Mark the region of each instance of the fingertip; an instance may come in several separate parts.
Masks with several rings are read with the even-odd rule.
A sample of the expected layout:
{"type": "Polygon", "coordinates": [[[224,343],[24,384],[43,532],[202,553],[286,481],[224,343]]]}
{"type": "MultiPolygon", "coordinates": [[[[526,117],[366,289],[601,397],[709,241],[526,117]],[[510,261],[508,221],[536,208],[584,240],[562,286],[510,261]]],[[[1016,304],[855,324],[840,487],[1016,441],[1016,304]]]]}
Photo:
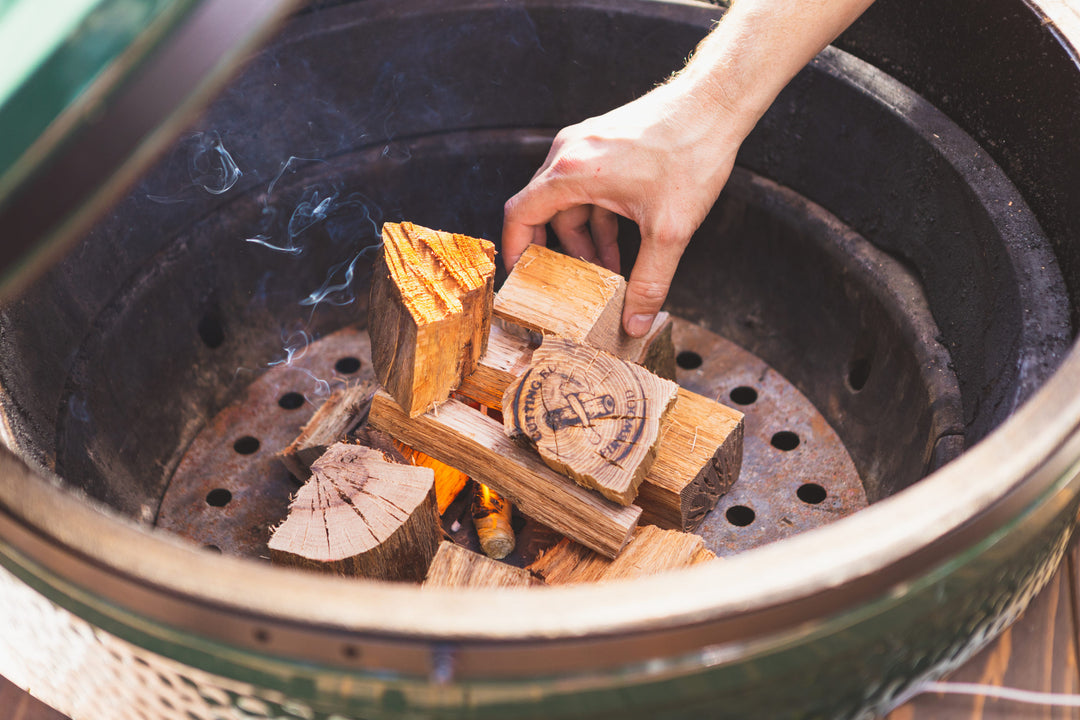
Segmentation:
{"type": "Polygon", "coordinates": [[[637,338],[645,336],[651,328],[656,316],[655,314],[641,313],[635,313],[624,318],[624,328],[629,336],[637,338]]]}

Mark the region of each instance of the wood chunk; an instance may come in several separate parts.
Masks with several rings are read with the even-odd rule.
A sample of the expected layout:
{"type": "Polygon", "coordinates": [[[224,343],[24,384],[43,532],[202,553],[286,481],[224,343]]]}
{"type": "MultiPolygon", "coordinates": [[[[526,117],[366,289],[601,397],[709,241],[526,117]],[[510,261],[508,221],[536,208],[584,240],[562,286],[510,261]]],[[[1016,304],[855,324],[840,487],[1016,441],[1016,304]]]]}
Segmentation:
{"type": "MultiPolygon", "coordinates": [[[[494,315],[533,331],[562,336],[606,351],[618,358],[635,362],[641,358],[652,331],[644,338],[632,338],[622,327],[622,314],[627,283],[622,276],[599,266],[532,244],[525,250],[495,298],[493,308],[494,315]]],[[[653,329],[657,331],[664,320],[658,317],[653,329]]]]}
{"type": "MultiPolygon", "coordinates": [[[[565,537],[554,546],[542,552],[526,569],[543,580],[547,585],[556,585],[599,582],[613,561],[565,537]]],[[[652,526],[642,526],[639,531],[645,527],[652,526]]]]}
{"type": "Polygon", "coordinates": [[[536,345],[526,338],[513,334],[498,323],[491,323],[486,351],[481,358],[475,371],[464,378],[458,389],[458,393],[478,402],[486,407],[502,409],[502,397],[506,387],[529,366],[536,345]]]}
{"type": "MultiPolygon", "coordinates": [[[[635,503],[644,509],[641,522],[688,532],[695,529],[737,478],[741,469],[743,433],[743,413],[679,387],[676,401],[661,426],[656,460],[640,486],[635,503]]],[[[533,347],[493,325],[489,341],[489,349],[477,371],[467,378],[459,390],[474,398],[500,396],[532,360],[533,347]],[[498,359],[489,364],[488,355],[498,359]]]]}
{"type": "Polygon", "coordinates": [[[444,541],[440,545],[423,584],[424,587],[479,588],[524,587],[543,585],[541,581],[526,570],[502,563],[469,550],[453,543],[444,541]]]}
{"type": "Polygon", "coordinates": [[[641,577],[716,559],[715,555],[705,547],[702,538],[696,535],[649,526],[642,526],[636,531],[635,536],[620,555],[611,560],[565,538],[557,545],[541,554],[527,569],[542,578],[550,585],[608,581],[641,577]]]}
{"type": "Polygon", "coordinates": [[[383,247],[373,272],[369,306],[369,327],[373,367],[380,382],[412,417],[447,399],[465,375],[472,372],[485,349],[491,313],[494,270],[494,245],[486,240],[424,228],[407,222],[383,224],[383,247]]]}
{"type": "Polygon", "coordinates": [[[488,485],[515,504],[523,513],[606,556],[614,557],[629,540],[641,511],[639,507],[618,505],[578,485],[547,467],[536,454],[520,446],[505,435],[502,424],[456,400],[450,400],[433,411],[412,419],[383,391],[378,391],[373,398],[369,421],[373,426],[390,434],[409,445],[464,472],[477,481],[488,485]]]}
{"type": "Polygon", "coordinates": [[[516,539],[512,524],[512,504],[482,483],[478,483],[471,507],[471,514],[481,547],[487,556],[497,560],[503,559],[515,549],[516,539]]]}
{"type": "Polygon", "coordinates": [[[373,428],[368,425],[364,425],[350,434],[347,441],[380,451],[391,462],[402,464],[412,464],[399,448],[404,446],[389,435],[373,428]]]}
{"type": "Polygon", "coordinates": [[[506,430],[512,439],[523,438],[535,445],[540,457],[553,469],[623,505],[630,505],[654,460],[661,421],[676,398],[678,386],[651,373],[636,364],[618,359],[607,353],[560,337],[548,337],[533,354],[531,366],[505,390],[502,407],[506,430]]]}
{"type": "Polygon", "coordinates": [[[662,311],[657,314],[652,327],[644,338],[644,345],[639,356],[635,358],[628,358],[660,377],[676,382],[676,358],[672,335],[674,322],[666,311],[662,311]]]}
{"type": "Polygon", "coordinates": [[[391,580],[422,581],[442,535],[435,504],[433,473],[430,469],[389,462],[381,452],[361,446],[341,443],[332,446],[311,466],[312,478],[297,492],[284,522],[274,530],[269,545],[272,561],[284,565],[322,570],[338,574],[391,580]]]}
{"type": "Polygon", "coordinates": [[[434,471],[437,505],[439,514],[442,515],[466,485],[469,479],[466,474],[408,446],[408,445],[397,440],[393,440],[395,449],[411,464],[430,468],[434,471]]]}
{"type": "Polygon", "coordinates": [[[742,462],[743,432],[743,413],[680,387],[675,405],[662,424],[659,448],[655,462],[639,491],[638,502],[643,508],[643,522],[666,528],[689,531],[697,528],[722,495],[728,491],[739,475],[742,462]]]}
{"type": "Polygon", "coordinates": [[[298,437],[278,455],[297,480],[304,482],[310,475],[310,465],[322,455],[330,445],[343,440],[366,419],[372,396],[378,386],[373,381],[365,380],[335,391],[323,404],[303,427],[298,437]]]}

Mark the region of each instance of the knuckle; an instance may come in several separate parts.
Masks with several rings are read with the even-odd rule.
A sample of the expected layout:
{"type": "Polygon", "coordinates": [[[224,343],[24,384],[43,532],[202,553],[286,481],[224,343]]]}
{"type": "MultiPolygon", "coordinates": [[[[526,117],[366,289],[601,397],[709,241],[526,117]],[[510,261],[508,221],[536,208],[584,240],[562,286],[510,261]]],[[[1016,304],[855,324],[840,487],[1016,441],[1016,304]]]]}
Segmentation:
{"type": "Polygon", "coordinates": [[[582,158],[575,153],[567,151],[561,153],[555,158],[550,167],[549,171],[552,176],[565,178],[568,177],[574,177],[580,173],[584,164],[582,158]]]}
{"type": "Polygon", "coordinates": [[[669,284],[665,282],[652,280],[646,281],[631,279],[628,283],[628,292],[632,292],[639,300],[648,305],[653,306],[657,306],[661,305],[666,297],[669,288],[669,284]]]}

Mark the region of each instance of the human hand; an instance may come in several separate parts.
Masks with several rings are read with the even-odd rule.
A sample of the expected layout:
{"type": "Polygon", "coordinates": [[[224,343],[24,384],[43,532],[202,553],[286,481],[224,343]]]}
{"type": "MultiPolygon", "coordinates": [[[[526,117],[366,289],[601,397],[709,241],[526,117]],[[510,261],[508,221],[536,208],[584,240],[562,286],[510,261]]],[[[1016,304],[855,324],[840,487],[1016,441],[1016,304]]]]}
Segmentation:
{"type": "Polygon", "coordinates": [[[678,85],[677,79],[626,105],[563,130],[557,135],[544,163],[526,187],[505,203],[502,250],[508,271],[530,243],[546,244],[545,224],[549,222],[567,253],[620,272],[616,214],[634,220],[642,233],[638,256],[629,278],[622,322],[630,336],[645,335],[666,297],[679,261],[690,239],[711,208],[730,174],[743,132],[735,123],[725,123],[725,112],[678,85]]]}

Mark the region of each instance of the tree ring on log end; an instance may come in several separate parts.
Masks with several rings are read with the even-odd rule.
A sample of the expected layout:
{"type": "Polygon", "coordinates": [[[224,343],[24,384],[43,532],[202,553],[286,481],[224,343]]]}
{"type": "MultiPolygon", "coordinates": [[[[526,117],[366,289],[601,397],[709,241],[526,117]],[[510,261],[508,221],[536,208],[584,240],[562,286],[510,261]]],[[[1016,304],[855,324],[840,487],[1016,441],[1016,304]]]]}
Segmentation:
{"type": "Polygon", "coordinates": [[[532,364],[519,379],[510,385],[503,397],[504,421],[510,437],[527,437],[550,467],[622,504],[630,504],[654,457],[660,421],[675,398],[677,386],[633,364],[618,359],[602,351],[561,338],[547,338],[533,356],[532,364]]]}

